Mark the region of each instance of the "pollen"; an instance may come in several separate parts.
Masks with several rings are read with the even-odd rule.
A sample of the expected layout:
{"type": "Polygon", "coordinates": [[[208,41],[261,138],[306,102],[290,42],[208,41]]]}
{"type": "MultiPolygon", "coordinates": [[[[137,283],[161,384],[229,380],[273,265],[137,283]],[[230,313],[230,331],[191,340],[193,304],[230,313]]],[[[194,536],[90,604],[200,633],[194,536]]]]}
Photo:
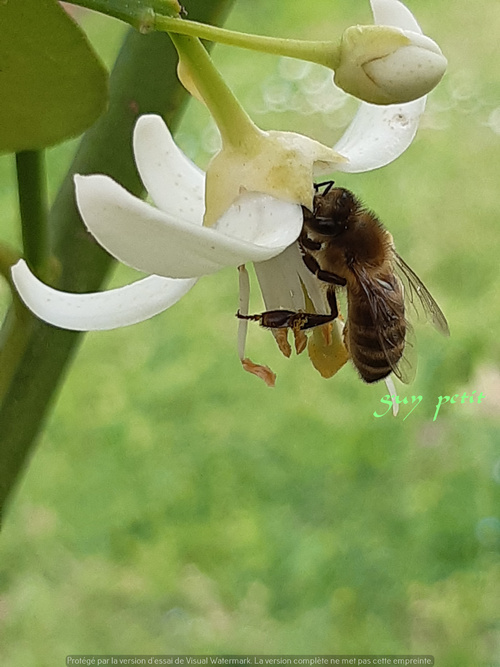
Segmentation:
{"type": "Polygon", "coordinates": [[[255,375],[261,379],[270,387],[274,387],[276,380],[276,374],[267,366],[257,364],[253,362],[248,358],[244,358],[241,362],[244,370],[255,375]]]}
{"type": "Polygon", "coordinates": [[[312,364],[324,378],[330,378],[334,376],[347,361],[349,357],[348,352],[344,344],[338,328],[332,323],[328,323],[314,329],[308,343],[308,353],[312,364]]]}

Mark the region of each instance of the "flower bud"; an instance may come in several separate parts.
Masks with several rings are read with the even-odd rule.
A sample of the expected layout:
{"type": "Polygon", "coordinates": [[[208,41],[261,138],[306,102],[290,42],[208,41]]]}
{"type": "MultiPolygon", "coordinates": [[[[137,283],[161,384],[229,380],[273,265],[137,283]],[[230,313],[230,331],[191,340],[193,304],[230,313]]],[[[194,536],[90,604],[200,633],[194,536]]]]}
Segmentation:
{"type": "Polygon", "coordinates": [[[345,31],[342,38],[340,50],[340,63],[336,70],[334,78],[336,84],[346,92],[372,104],[399,104],[409,102],[424,96],[437,85],[445,71],[447,62],[440,49],[434,41],[419,33],[387,26],[376,25],[374,26],[353,26],[345,31]]]}

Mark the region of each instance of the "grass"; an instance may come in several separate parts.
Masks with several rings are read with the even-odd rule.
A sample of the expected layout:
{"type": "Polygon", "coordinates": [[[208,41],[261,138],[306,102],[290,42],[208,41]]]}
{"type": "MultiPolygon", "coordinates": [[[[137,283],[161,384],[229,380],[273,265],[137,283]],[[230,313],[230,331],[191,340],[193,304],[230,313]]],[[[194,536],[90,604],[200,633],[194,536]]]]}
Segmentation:
{"type": "MultiPolygon", "coordinates": [[[[417,328],[420,367],[414,385],[399,388],[401,396],[422,395],[422,403],[405,419],[410,407],[403,405],[400,417],[374,417],[386,388],[365,386],[348,366],[330,381],[321,380],[304,356],[283,359],[267,333],[254,326],[248,343],[251,358],[270,365],[279,375],[274,391],[241,370],[236,352],[237,277],[231,269],[203,280],[173,310],[133,328],[87,335],[12,506],[0,543],[0,657],[8,667],[61,666],[68,654],[252,653],[257,654],[433,654],[439,666],[499,664],[500,619],[498,615],[500,530],[499,410],[500,406],[498,271],[498,131],[493,122],[500,103],[496,58],[500,13],[496,4],[436,1],[412,4],[425,30],[439,42],[450,61],[449,74],[431,97],[417,141],[397,162],[379,171],[338,179],[375,209],[394,235],[398,249],[438,299],[450,322],[451,339],[443,340],[430,328],[417,328]],[[485,392],[483,403],[444,405],[433,421],[439,396],[485,392]]],[[[235,90],[261,126],[300,130],[331,144],[354,107],[351,103],[327,114],[303,106],[311,94],[303,82],[283,78],[283,64],[274,58],[220,48],[215,57],[235,90]],[[303,110],[308,113],[284,111],[279,100],[303,110]]],[[[297,4],[297,15],[283,2],[268,12],[268,3],[239,1],[230,17],[229,26],[273,34],[324,38],[337,26],[368,19],[367,7],[345,1],[297,4]]],[[[206,161],[213,134],[201,107],[192,104],[181,127],[180,142],[201,165],[206,161]]],[[[16,204],[11,158],[0,159],[0,201],[6,220],[4,238],[16,244],[16,204]]],[[[119,39],[116,31],[93,19],[88,31],[109,63],[119,39]]],[[[50,151],[51,189],[64,172],[73,144],[50,151]]],[[[114,283],[130,281],[133,272],[120,266],[114,283]]]]}

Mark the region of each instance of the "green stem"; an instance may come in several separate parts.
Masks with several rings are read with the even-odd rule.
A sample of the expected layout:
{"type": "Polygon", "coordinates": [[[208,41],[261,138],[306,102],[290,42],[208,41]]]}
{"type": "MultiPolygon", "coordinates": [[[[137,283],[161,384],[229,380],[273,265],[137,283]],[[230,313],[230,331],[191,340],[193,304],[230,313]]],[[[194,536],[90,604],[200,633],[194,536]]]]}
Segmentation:
{"type": "Polygon", "coordinates": [[[338,66],[340,59],[340,42],[324,41],[308,41],[269,37],[237,32],[188,20],[163,16],[155,16],[155,29],[177,34],[195,37],[229,45],[277,55],[305,60],[334,69],[338,66]]]}
{"type": "Polygon", "coordinates": [[[15,250],[2,243],[0,247],[0,274],[10,286],[12,295],[12,306],[7,314],[0,331],[0,405],[4,397],[16,368],[23,354],[27,340],[30,335],[32,316],[18,297],[11,275],[11,268],[21,257],[15,250]]]}
{"type": "Polygon", "coordinates": [[[32,315],[21,302],[17,296],[13,296],[13,305],[7,314],[3,323],[0,333],[0,363],[1,367],[0,382],[0,402],[4,400],[10,385],[13,376],[22,358],[33,329],[34,319],[32,315]]]}
{"type": "Polygon", "coordinates": [[[214,42],[309,61],[336,70],[340,59],[340,42],[299,40],[269,37],[237,32],[218,27],[180,18],[180,7],[176,0],[111,0],[72,0],[72,4],[83,6],[120,19],[128,23],[142,32],[153,30],[161,31],[208,40],[214,42]]]}
{"type": "Polygon", "coordinates": [[[133,27],[144,33],[154,30],[155,18],[156,14],[174,17],[179,15],[181,8],[177,0],[71,0],[71,4],[81,6],[119,19],[129,24],[133,27]]]}
{"type": "Polygon", "coordinates": [[[11,381],[17,365],[22,357],[25,348],[26,342],[30,335],[33,318],[19,298],[12,280],[11,268],[21,257],[16,251],[4,244],[0,244],[0,274],[10,286],[12,295],[12,306],[6,316],[0,332],[0,405],[3,399],[11,381]]]}
{"type": "Polygon", "coordinates": [[[255,125],[227,85],[214,65],[207,51],[198,39],[174,34],[169,35],[179,54],[181,63],[187,68],[192,81],[208,108],[220,132],[224,144],[238,147],[255,137],[259,132],[255,125]]]}
{"type": "Polygon", "coordinates": [[[49,255],[49,247],[47,217],[47,202],[46,183],[43,151],[24,151],[16,153],[16,163],[20,212],[24,255],[31,269],[36,273],[40,273],[46,265],[49,255]]]}

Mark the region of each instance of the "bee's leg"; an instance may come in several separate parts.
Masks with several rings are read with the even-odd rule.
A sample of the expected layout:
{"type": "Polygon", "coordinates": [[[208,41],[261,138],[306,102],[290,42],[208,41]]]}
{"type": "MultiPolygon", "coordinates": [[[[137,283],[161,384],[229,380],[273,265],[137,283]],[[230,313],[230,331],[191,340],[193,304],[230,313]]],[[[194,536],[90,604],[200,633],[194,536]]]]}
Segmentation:
{"type": "Polygon", "coordinates": [[[320,250],[322,246],[322,243],[312,239],[308,236],[307,231],[305,227],[303,227],[301,234],[299,238],[299,244],[301,248],[303,255],[307,253],[307,250],[316,251],[320,250]]]}
{"type": "Polygon", "coordinates": [[[334,285],[330,284],[326,289],[326,296],[330,309],[330,315],[331,319],[330,323],[326,323],[325,325],[321,327],[322,332],[325,346],[331,345],[333,340],[332,333],[332,326],[331,321],[335,320],[339,316],[339,312],[338,307],[336,296],[336,290],[334,285]]]}
{"type": "Polygon", "coordinates": [[[332,308],[332,301],[328,299],[331,309],[330,314],[308,313],[298,312],[294,318],[290,318],[292,331],[295,339],[295,346],[297,354],[299,354],[307,347],[307,338],[304,330],[318,327],[331,326],[330,323],[338,316],[338,312],[335,299],[335,308],[332,308]]]}
{"type": "Polygon", "coordinates": [[[346,279],[336,274],[322,269],[316,259],[310,254],[304,251],[303,256],[303,260],[307,268],[320,280],[327,283],[343,286],[346,286],[346,279]]]}
{"type": "Polygon", "coordinates": [[[279,309],[262,312],[264,313],[249,315],[243,315],[238,311],[236,315],[239,319],[245,319],[259,322],[262,327],[274,329],[285,329],[302,330],[316,327],[331,321],[336,318],[338,313],[336,308],[334,314],[324,314],[300,312],[279,309]]]}
{"type": "Polygon", "coordinates": [[[295,316],[290,317],[290,327],[295,331],[309,329],[329,323],[338,317],[338,307],[335,292],[335,288],[332,286],[328,286],[326,295],[330,310],[329,314],[298,312],[293,315],[295,316]]]}
{"type": "Polygon", "coordinates": [[[334,284],[345,285],[345,280],[335,274],[321,270],[316,260],[310,254],[304,254],[304,260],[308,269],[312,272],[322,281],[329,283],[327,291],[327,300],[330,307],[330,314],[318,313],[300,312],[282,309],[270,310],[258,314],[244,315],[238,311],[236,315],[239,319],[243,319],[257,321],[263,328],[278,329],[292,329],[296,337],[298,333],[304,330],[321,326],[330,322],[337,318],[338,314],[338,309],[334,284]]]}
{"type": "Polygon", "coordinates": [[[290,320],[290,327],[294,330],[303,330],[313,328],[327,323],[336,318],[338,313],[332,314],[325,314],[301,312],[297,312],[290,320]]]}
{"type": "Polygon", "coordinates": [[[237,318],[255,321],[258,321],[262,327],[268,328],[285,329],[292,327],[297,314],[295,311],[285,310],[277,309],[279,310],[273,310],[262,312],[264,313],[249,315],[242,315],[239,310],[236,315],[237,318]]]}
{"type": "Polygon", "coordinates": [[[328,303],[329,304],[332,318],[332,320],[337,318],[339,313],[335,290],[335,288],[330,285],[327,289],[326,295],[328,303]]]}

